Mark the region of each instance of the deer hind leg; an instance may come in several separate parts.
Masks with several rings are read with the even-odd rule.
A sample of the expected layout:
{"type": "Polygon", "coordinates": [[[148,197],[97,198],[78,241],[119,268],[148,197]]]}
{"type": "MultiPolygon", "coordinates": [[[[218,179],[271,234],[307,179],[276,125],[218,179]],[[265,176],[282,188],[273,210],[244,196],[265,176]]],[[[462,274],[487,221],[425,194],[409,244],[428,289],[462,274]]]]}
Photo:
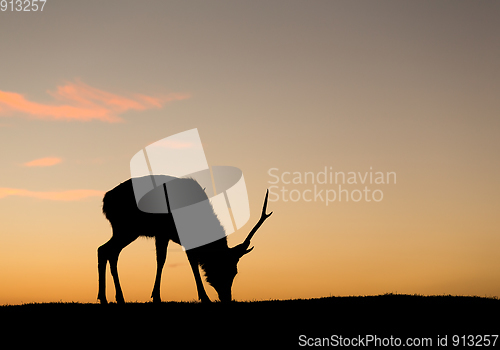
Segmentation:
{"type": "Polygon", "coordinates": [[[166,260],[167,250],[169,240],[164,236],[157,235],[155,242],[156,248],[157,268],[156,277],[154,286],[151,297],[153,298],[153,303],[161,303],[160,289],[161,283],[161,277],[163,268],[166,260]]]}
{"type": "Polygon", "coordinates": [[[125,237],[114,235],[110,240],[100,247],[98,249],[98,261],[99,283],[99,287],[98,298],[102,304],[107,304],[105,289],[105,285],[106,265],[109,260],[111,274],[113,278],[116,292],[116,299],[117,303],[125,303],[123,293],[120,285],[117,268],[117,263],[120,252],[125,247],[137,238],[137,236],[131,236],[125,237]]]}
{"type": "Polygon", "coordinates": [[[107,304],[106,293],[106,281],[105,283],[106,275],[106,270],[108,259],[108,249],[109,243],[111,240],[99,247],[97,251],[98,259],[98,294],[97,298],[101,304],[107,304]]]}

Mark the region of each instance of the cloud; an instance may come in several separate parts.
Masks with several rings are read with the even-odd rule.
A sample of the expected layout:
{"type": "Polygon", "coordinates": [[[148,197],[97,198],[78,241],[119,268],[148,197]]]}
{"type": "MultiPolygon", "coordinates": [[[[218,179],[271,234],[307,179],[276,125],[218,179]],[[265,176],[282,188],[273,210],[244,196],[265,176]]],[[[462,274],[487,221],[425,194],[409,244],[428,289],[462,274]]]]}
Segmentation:
{"type": "Polygon", "coordinates": [[[104,195],[104,191],[81,189],[76,190],[56,191],[41,192],[39,191],[32,191],[24,189],[10,188],[0,188],[0,199],[10,196],[15,196],[28,197],[48,200],[61,201],[76,201],[84,199],[91,197],[101,197],[104,195]]]}
{"type": "Polygon", "coordinates": [[[67,120],[87,121],[96,120],[111,123],[124,121],[118,115],[127,111],[132,110],[141,111],[154,108],[161,108],[167,103],[173,101],[186,99],[190,97],[188,94],[181,94],[173,93],[155,97],[139,94],[134,94],[128,97],[122,96],[94,88],[79,81],[57,87],[57,91],[47,92],[58,102],[53,104],[46,104],[34,102],[27,99],[24,95],[14,92],[0,91],[0,115],[8,115],[14,113],[19,113],[24,114],[36,119],[49,120],[67,120]]]}
{"type": "Polygon", "coordinates": [[[61,158],[53,157],[44,157],[46,158],[42,158],[31,161],[23,164],[23,166],[30,167],[46,167],[55,165],[60,163],[63,160],[61,158]]]}
{"type": "Polygon", "coordinates": [[[195,148],[195,145],[191,142],[186,142],[175,140],[164,139],[159,141],[158,141],[153,144],[154,147],[159,147],[171,149],[178,149],[195,148]]]}

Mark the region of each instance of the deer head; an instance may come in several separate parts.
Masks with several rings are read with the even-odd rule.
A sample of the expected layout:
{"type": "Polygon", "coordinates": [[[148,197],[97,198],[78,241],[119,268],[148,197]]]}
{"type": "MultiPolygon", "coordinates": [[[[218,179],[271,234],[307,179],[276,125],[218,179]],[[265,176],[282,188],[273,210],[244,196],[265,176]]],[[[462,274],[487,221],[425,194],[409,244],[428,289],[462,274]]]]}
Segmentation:
{"type": "Polygon", "coordinates": [[[234,278],[237,273],[237,264],[241,257],[252,251],[253,247],[249,249],[252,237],[268,217],[273,213],[266,214],[269,190],[266,194],[260,219],[242,243],[233,247],[219,255],[220,259],[218,259],[205,268],[207,280],[214,288],[218,292],[220,302],[232,301],[231,289],[234,278]],[[207,268],[218,271],[212,274],[207,271],[207,268]]]}

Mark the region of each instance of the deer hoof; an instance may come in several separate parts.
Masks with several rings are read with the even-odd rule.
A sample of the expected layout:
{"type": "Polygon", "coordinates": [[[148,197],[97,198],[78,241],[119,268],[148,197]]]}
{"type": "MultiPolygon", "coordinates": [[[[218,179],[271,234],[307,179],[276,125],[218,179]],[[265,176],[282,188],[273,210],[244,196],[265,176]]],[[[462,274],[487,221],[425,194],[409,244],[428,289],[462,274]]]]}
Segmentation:
{"type": "Polygon", "coordinates": [[[99,300],[100,304],[104,305],[108,304],[106,297],[107,296],[98,295],[97,299],[99,300]]]}

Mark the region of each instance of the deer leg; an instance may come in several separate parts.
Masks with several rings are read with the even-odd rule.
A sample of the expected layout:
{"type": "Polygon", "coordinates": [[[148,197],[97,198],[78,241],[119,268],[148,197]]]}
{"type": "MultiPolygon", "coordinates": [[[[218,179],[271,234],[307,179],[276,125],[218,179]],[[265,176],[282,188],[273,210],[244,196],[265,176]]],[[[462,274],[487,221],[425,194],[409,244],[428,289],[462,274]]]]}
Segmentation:
{"type": "Polygon", "coordinates": [[[105,283],[106,275],[106,269],[108,260],[109,244],[111,240],[99,247],[97,251],[98,259],[98,294],[97,299],[99,299],[101,304],[107,304],[106,293],[106,281],[105,283]]]}
{"type": "Polygon", "coordinates": [[[117,304],[121,304],[125,303],[125,302],[118,275],[117,266],[118,257],[119,253],[118,253],[116,254],[115,254],[109,259],[111,275],[112,275],[115,287],[115,291],[116,291],[115,297],[117,304]]]}
{"type": "Polygon", "coordinates": [[[204,288],[200,274],[198,264],[198,260],[188,254],[188,259],[194,275],[198,293],[198,297],[201,301],[205,303],[209,303],[211,302],[204,288]]]}
{"type": "Polygon", "coordinates": [[[121,304],[125,303],[118,275],[117,266],[118,258],[121,250],[137,238],[137,236],[133,236],[116,238],[116,234],[107,243],[105,243],[109,245],[108,262],[109,260],[111,274],[113,278],[114,283],[116,292],[115,297],[117,303],[121,304]]]}
{"type": "Polygon", "coordinates": [[[160,289],[161,283],[161,277],[163,268],[165,263],[167,252],[168,242],[168,238],[161,236],[156,236],[155,243],[156,247],[157,269],[155,282],[151,297],[153,298],[153,303],[161,303],[160,289]]]}

